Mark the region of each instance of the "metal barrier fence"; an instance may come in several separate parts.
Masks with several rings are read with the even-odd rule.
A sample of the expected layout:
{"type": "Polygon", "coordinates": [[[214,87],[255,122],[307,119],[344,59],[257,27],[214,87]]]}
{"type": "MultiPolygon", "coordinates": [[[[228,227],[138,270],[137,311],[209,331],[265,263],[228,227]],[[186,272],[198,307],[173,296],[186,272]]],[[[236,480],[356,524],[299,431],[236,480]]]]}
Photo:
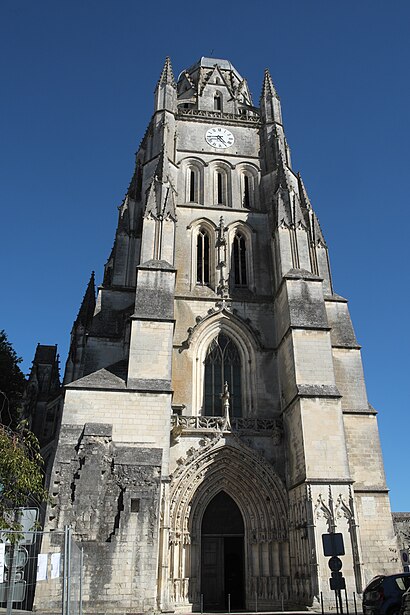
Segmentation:
{"type": "Polygon", "coordinates": [[[10,615],[17,611],[31,611],[34,605],[37,610],[65,615],[82,615],[83,550],[73,540],[71,528],[66,527],[63,531],[44,532],[40,531],[18,532],[0,531],[0,610],[10,615]]]}

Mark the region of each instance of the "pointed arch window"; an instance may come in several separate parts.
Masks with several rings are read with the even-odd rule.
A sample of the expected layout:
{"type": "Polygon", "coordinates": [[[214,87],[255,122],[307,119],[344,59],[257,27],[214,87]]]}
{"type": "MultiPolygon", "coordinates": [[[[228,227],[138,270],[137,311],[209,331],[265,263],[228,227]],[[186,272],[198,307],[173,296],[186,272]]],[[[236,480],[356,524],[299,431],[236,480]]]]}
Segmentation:
{"type": "Polygon", "coordinates": [[[186,160],[182,162],[184,171],[181,175],[181,180],[183,177],[183,185],[179,184],[181,191],[185,203],[190,203],[203,204],[203,163],[199,160],[186,160]]]}
{"type": "Polygon", "coordinates": [[[239,169],[240,175],[241,197],[241,207],[248,209],[258,208],[259,199],[258,194],[258,188],[259,184],[258,179],[258,172],[256,168],[247,165],[239,169]]]}
{"type": "Polygon", "coordinates": [[[202,228],[198,230],[197,241],[197,276],[196,283],[202,285],[208,285],[210,281],[210,240],[208,232],[202,228]]]}
{"type": "Polygon", "coordinates": [[[191,167],[189,170],[189,201],[192,202],[197,202],[197,190],[198,186],[197,175],[196,169],[195,169],[191,167]]]}
{"type": "Polygon", "coordinates": [[[222,97],[220,93],[216,93],[214,97],[214,110],[217,111],[222,111],[222,97]]]}
{"type": "Polygon", "coordinates": [[[242,416],[241,383],[241,362],[238,350],[232,339],[221,332],[211,343],[208,349],[205,360],[204,395],[204,404],[203,411],[205,416],[222,416],[222,401],[221,396],[224,384],[227,381],[230,393],[230,415],[237,417],[242,416]]]}
{"type": "Polygon", "coordinates": [[[235,235],[233,242],[233,276],[234,286],[239,287],[247,286],[248,282],[247,267],[246,240],[242,233],[238,232],[235,235]]]}

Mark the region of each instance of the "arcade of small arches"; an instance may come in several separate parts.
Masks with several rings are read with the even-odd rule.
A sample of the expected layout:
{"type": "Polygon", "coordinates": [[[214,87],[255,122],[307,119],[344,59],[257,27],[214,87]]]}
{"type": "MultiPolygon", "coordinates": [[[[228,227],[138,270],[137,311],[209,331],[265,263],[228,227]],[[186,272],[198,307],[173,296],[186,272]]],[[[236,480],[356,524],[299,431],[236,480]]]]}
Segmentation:
{"type": "Polygon", "coordinates": [[[259,185],[259,170],[253,165],[249,163],[241,163],[235,166],[221,160],[216,160],[206,165],[200,158],[185,159],[182,163],[184,171],[183,175],[185,186],[182,192],[185,196],[185,202],[194,204],[221,207],[228,207],[238,209],[257,209],[259,205],[258,189],[259,185]],[[205,193],[211,195],[211,203],[205,203],[204,199],[205,193]],[[205,183],[210,189],[204,190],[205,183]]]}

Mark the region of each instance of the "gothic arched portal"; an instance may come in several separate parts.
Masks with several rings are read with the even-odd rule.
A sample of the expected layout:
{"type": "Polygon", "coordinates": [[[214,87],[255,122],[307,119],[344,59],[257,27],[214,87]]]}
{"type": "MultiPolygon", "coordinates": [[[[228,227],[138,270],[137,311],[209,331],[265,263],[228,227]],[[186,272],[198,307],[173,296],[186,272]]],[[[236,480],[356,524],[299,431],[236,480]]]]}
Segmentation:
{"type": "MultiPolygon", "coordinates": [[[[272,608],[279,605],[279,596],[289,596],[289,558],[287,497],[284,485],[268,463],[230,435],[224,437],[212,438],[204,445],[190,450],[186,459],[181,461],[171,477],[170,492],[170,528],[168,561],[169,595],[169,604],[174,607],[185,607],[200,608],[200,596],[207,587],[203,568],[206,558],[211,554],[204,554],[202,549],[208,545],[203,543],[203,535],[208,536],[213,533],[220,538],[212,546],[220,550],[215,556],[221,557],[221,537],[228,536],[236,527],[239,540],[226,545],[237,555],[243,548],[242,596],[236,596],[245,608],[255,608],[256,599],[260,608],[272,608]],[[230,508],[237,521],[231,528],[225,525],[224,507],[230,508]],[[214,532],[210,532],[210,518],[213,522],[214,532]]],[[[223,591],[219,586],[219,602],[226,598],[226,576],[223,591]]]]}

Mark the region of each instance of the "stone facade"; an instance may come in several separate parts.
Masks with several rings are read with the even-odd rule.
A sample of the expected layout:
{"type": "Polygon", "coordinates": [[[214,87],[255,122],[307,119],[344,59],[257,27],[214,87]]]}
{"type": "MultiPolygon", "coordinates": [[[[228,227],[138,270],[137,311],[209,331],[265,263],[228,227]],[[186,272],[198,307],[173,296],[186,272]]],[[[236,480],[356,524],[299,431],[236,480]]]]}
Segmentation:
{"type": "MultiPolygon", "coordinates": [[[[246,82],[229,61],[203,58],[175,78],[168,58],[155,91],[154,113],[136,156],[135,172],[120,211],[114,245],[95,301],[93,276],[72,331],[70,352],[65,373],[65,397],[60,436],[51,481],[53,500],[47,511],[46,530],[71,525],[85,552],[86,577],[84,589],[87,613],[126,613],[199,610],[202,598],[206,609],[226,609],[228,593],[236,608],[270,610],[284,606],[318,606],[320,591],[330,600],[328,559],[323,555],[322,534],[337,531],[344,535],[343,570],[349,593],[360,593],[365,583],[376,574],[400,569],[379,441],[376,414],[367,400],[360,353],[345,299],[334,293],[327,245],[299,174],[293,172],[278,98],[269,73],[265,74],[259,108],[254,106],[246,82]]],[[[42,612],[55,608],[51,600],[37,596],[42,612]]]]}

